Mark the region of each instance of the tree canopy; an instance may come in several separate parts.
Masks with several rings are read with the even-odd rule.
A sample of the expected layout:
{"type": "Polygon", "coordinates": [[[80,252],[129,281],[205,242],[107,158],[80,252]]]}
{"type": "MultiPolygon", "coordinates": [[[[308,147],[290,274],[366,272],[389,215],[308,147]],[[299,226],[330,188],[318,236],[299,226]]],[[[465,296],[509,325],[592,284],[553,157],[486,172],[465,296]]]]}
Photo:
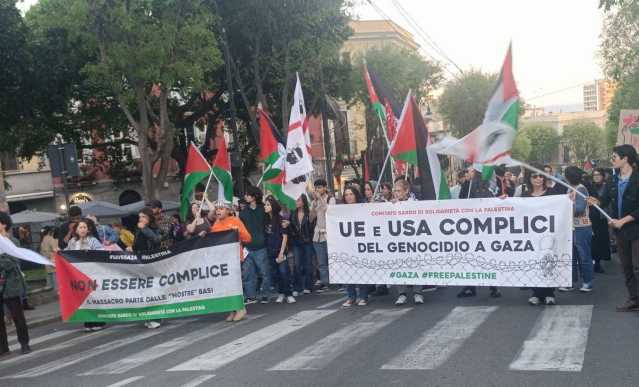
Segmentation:
{"type": "Polygon", "coordinates": [[[566,125],[563,129],[562,138],[562,142],[568,146],[570,150],[571,162],[582,162],[586,160],[596,160],[606,156],[606,144],[604,130],[592,122],[584,121],[566,125]]]}
{"type": "Polygon", "coordinates": [[[531,148],[528,159],[531,161],[545,163],[553,159],[553,156],[557,154],[558,148],[561,138],[555,129],[549,126],[537,125],[529,125],[519,129],[530,141],[531,148]]]}

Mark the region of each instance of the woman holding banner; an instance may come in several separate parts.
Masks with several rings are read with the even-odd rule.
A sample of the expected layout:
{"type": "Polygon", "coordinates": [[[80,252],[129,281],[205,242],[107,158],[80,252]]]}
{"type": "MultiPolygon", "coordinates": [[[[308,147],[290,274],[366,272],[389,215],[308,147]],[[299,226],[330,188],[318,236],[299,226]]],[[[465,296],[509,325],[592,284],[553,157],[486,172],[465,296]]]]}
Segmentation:
{"type": "Polygon", "coordinates": [[[302,292],[305,294],[311,294],[313,286],[312,277],[313,277],[312,260],[314,253],[313,238],[315,225],[310,216],[309,202],[305,194],[296,200],[296,210],[291,213],[291,239],[295,259],[294,272],[294,290],[293,297],[302,292]]]}
{"type": "Polygon", "coordinates": [[[277,200],[272,196],[268,196],[264,203],[264,210],[266,215],[265,230],[265,240],[267,248],[268,257],[271,262],[273,270],[273,279],[272,283],[277,286],[278,292],[276,303],[283,303],[285,299],[288,304],[296,303],[296,299],[292,296],[290,284],[290,273],[285,251],[288,243],[288,227],[283,227],[283,218],[281,214],[281,207],[277,200]]]}
{"type": "MultiPolygon", "coordinates": [[[[8,355],[10,351],[7,339],[4,311],[6,306],[10,313],[17,331],[18,341],[21,346],[21,353],[24,354],[31,352],[29,345],[29,335],[21,299],[22,294],[26,291],[26,285],[21,271],[19,265],[18,259],[7,254],[0,254],[0,356],[8,355]]],[[[17,245],[18,241],[10,235],[9,231],[12,225],[11,217],[6,212],[0,212],[0,235],[10,240],[17,245]]]]}
{"type": "MultiPolygon", "coordinates": [[[[82,219],[77,222],[72,238],[69,241],[65,250],[104,250],[104,247],[97,238],[90,234],[90,221],[86,219],[82,219]]],[[[104,329],[106,323],[102,322],[85,322],[84,327],[86,332],[98,331],[104,329]]]]}
{"type": "MultiPolygon", "coordinates": [[[[366,306],[368,303],[368,285],[364,285],[348,284],[346,288],[347,292],[347,300],[342,305],[342,307],[350,307],[355,304],[358,306],[366,306]]],[[[358,190],[355,187],[351,186],[344,189],[342,197],[343,204],[355,204],[365,202],[358,190]]]]}
{"type": "MultiPolygon", "coordinates": [[[[524,182],[526,188],[522,193],[522,197],[533,198],[556,194],[548,188],[546,178],[544,175],[526,170],[524,182]]],[[[528,299],[529,304],[534,306],[539,305],[543,302],[546,305],[555,305],[556,303],[554,292],[555,288],[540,287],[532,288],[532,296],[528,299]]],[[[533,165],[536,169],[541,169],[542,167],[538,165],[533,165]]]]}
{"type": "MultiPolygon", "coordinates": [[[[251,235],[246,228],[242,221],[237,217],[232,215],[233,208],[231,203],[229,203],[222,201],[217,201],[214,206],[215,210],[216,220],[210,230],[212,232],[218,232],[232,230],[238,231],[240,241],[241,245],[250,243],[252,239],[251,235]]],[[[245,317],[247,313],[245,308],[232,312],[227,316],[226,321],[240,321],[245,317]]],[[[240,252],[240,258],[243,262],[245,258],[243,252],[240,252]]]]}
{"type": "MultiPolygon", "coordinates": [[[[148,207],[145,207],[140,210],[138,217],[137,229],[132,247],[127,249],[128,251],[132,251],[138,254],[146,254],[151,252],[160,248],[161,237],[159,231],[152,209],[148,207]]],[[[154,329],[159,328],[161,324],[160,320],[147,320],[144,325],[149,329],[154,329]]]]}

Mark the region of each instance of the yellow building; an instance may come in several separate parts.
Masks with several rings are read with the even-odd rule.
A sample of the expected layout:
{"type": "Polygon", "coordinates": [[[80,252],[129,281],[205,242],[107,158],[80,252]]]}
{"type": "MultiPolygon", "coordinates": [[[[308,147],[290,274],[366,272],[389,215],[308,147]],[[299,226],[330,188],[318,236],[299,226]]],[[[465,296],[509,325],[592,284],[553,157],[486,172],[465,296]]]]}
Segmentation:
{"type": "Polygon", "coordinates": [[[583,96],[584,110],[588,112],[599,111],[607,111],[612,101],[617,86],[612,81],[599,79],[589,84],[583,85],[583,96]]]}

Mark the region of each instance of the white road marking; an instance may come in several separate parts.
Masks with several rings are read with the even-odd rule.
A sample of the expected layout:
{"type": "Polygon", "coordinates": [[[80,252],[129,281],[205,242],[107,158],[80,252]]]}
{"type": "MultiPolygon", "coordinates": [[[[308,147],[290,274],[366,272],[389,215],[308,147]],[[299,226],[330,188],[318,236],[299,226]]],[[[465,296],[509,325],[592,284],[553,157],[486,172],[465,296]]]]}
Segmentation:
{"type": "Polygon", "coordinates": [[[444,319],[440,321],[432,328],[428,330],[410,346],[381,367],[382,369],[403,370],[416,369],[423,370],[434,369],[446,362],[491,314],[499,308],[495,307],[477,306],[475,307],[455,307],[444,319]]]}
{"type": "Polygon", "coordinates": [[[510,365],[510,370],[533,371],[567,371],[578,372],[582,370],[593,309],[593,305],[571,305],[569,306],[554,306],[546,308],[535,324],[530,334],[524,343],[518,355],[510,365]]]}
{"type": "Polygon", "coordinates": [[[112,350],[126,346],[131,344],[163,333],[186,324],[188,321],[181,321],[163,329],[159,329],[147,330],[132,336],[105,343],[84,351],[77,352],[50,362],[37,366],[16,374],[4,377],[1,379],[24,378],[35,377],[51,373],[74,364],[78,363],[87,359],[95,357],[112,350]]]}
{"type": "MultiPolygon", "coordinates": [[[[48,341],[74,333],[77,333],[77,331],[71,330],[61,330],[59,331],[55,331],[51,333],[31,339],[29,341],[30,346],[38,345],[39,344],[48,341]]],[[[20,348],[20,344],[16,343],[10,346],[10,351],[15,351],[20,348]]]]}
{"type": "Polygon", "coordinates": [[[212,374],[210,375],[202,375],[197,377],[183,385],[180,387],[196,387],[209,380],[216,376],[212,374]]]}
{"type": "Polygon", "coordinates": [[[344,298],[340,298],[319,306],[315,308],[318,309],[325,309],[337,304],[345,302],[347,298],[345,296],[344,298]]]}
{"type": "Polygon", "coordinates": [[[265,316],[264,315],[248,315],[246,320],[234,323],[223,321],[210,325],[198,330],[192,331],[184,336],[178,337],[148,348],[119,360],[80,374],[82,376],[90,375],[113,374],[122,374],[159,358],[188,347],[197,342],[202,341],[225,332],[237,326],[243,325],[247,322],[265,316]]]}
{"type": "Polygon", "coordinates": [[[131,377],[115,383],[108,386],[106,387],[120,387],[131,384],[132,383],[144,378],[144,376],[134,376],[136,377],[131,377]]]}
{"type": "Polygon", "coordinates": [[[341,355],[354,347],[367,338],[372,336],[391,323],[412,309],[387,309],[385,310],[376,310],[353,322],[315,343],[303,349],[291,357],[281,362],[269,369],[279,371],[302,370],[319,370],[324,368],[341,355]]]}
{"type": "Polygon", "coordinates": [[[168,370],[169,371],[213,371],[235,360],[252,353],[285,336],[301,329],[327,316],[336,312],[338,310],[307,310],[298,313],[283,320],[251,333],[243,337],[191,359],[168,370]]]}

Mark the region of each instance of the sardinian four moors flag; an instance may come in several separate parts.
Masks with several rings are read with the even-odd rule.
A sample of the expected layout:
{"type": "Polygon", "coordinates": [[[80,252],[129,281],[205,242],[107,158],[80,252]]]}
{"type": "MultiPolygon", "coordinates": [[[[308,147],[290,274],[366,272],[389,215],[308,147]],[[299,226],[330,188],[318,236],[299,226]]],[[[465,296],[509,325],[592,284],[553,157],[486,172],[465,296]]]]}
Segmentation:
{"type": "Polygon", "coordinates": [[[200,152],[194,144],[190,143],[189,145],[185,170],[185,177],[181,197],[180,217],[184,222],[190,209],[190,203],[191,197],[196,185],[208,177],[211,172],[211,168],[205,157],[200,152]]]}
{"type": "Polygon", "coordinates": [[[488,166],[503,164],[512,164],[511,154],[512,144],[515,139],[520,108],[519,96],[513,74],[511,45],[509,46],[494,93],[489,101],[482,124],[460,140],[447,138],[441,145],[442,149],[438,153],[453,155],[468,162],[488,166]]]}
{"type": "Polygon", "coordinates": [[[260,151],[259,158],[264,164],[264,171],[261,179],[266,190],[270,191],[281,204],[290,209],[295,209],[295,199],[285,194],[283,190],[284,184],[284,172],[286,153],[284,142],[278,130],[268,115],[259,104],[257,111],[258,121],[260,129],[260,151]]]}
{"type": "Polygon", "coordinates": [[[307,122],[304,101],[299,75],[296,73],[296,82],[293,105],[291,109],[288,130],[286,148],[286,154],[284,166],[284,193],[292,198],[296,199],[305,193],[307,184],[307,175],[313,171],[313,166],[308,143],[304,129],[307,122]]]}
{"type": "Polygon", "coordinates": [[[218,182],[218,195],[217,200],[222,200],[228,203],[233,202],[233,184],[231,172],[231,165],[226,143],[225,137],[223,133],[219,133],[215,138],[217,153],[212,166],[212,172],[218,182]]]}
{"type": "Polygon", "coordinates": [[[446,180],[436,153],[430,149],[430,135],[419,108],[410,91],[409,91],[399,120],[398,131],[395,141],[391,146],[391,154],[394,158],[416,166],[421,180],[421,200],[450,199],[450,194],[446,180]]]}

